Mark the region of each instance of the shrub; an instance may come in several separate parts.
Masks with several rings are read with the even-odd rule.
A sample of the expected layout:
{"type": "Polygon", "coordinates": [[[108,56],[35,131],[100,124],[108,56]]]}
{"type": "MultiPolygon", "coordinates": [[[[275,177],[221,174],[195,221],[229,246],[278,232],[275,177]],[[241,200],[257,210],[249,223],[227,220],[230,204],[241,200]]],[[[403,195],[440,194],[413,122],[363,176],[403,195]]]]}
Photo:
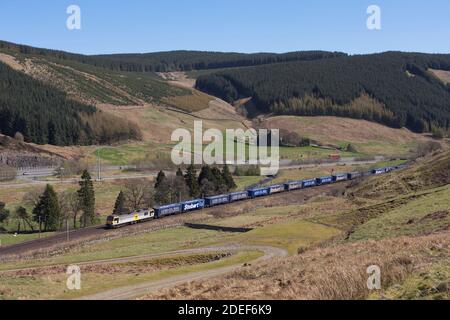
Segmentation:
{"type": "Polygon", "coordinates": [[[353,153],[357,153],[357,151],[356,147],[352,144],[348,144],[346,148],[346,151],[349,152],[353,153]]]}
{"type": "Polygon", "coordinates": [[[432,130],[432,134],[433,138],[440,140],[442,140],[445,136],[445,135],[444,131],[440,128],[434,127],[432,130]]]}

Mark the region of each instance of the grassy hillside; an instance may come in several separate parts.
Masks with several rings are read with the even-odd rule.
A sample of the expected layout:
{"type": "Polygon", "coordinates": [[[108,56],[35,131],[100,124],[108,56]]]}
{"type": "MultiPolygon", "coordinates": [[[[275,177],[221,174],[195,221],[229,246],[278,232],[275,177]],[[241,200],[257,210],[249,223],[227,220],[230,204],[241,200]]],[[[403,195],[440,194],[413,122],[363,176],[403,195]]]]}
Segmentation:
{"type": "Polygon", "coordinates": [[[71,98],[88,104],[135,105],[141,105],[145,103],[160,103],[163,98],[176,96],[191,95],[191,90],[171,86],[157,78],[156,74],[146,73],[118,72],[84,64],[76,61],[64,60],[49,56],[33,55],[4,51],[0,56],[0,61],[7,63],[12,67],[36,79],[58,87],[66,92],[71,98]]]}
{"type": "Polygon", "coordinates": [[[0,133],[11,137],[19,133],[26,142],[32,142],[40,144],[67,145],[79,144],[86,145],[96,143],[110,143],[130,139],[140,139],[140,132],[133,125],[126,120],[114,117],[98,110],[93,106],[75,101],[67,97],[66,93],[54,87],[32,78],[0,62],[0,133]]]}
{"type": "Polygon", "coordinates": [[[450,55],[437,55],[395,52],[377,54],[341,57],[316,61],[302,61],[244,68],[204,75],[197,78],[196,87],[203,91],[217,96],[231,102],[244,97],[252,97],[252,103],[263,113],[299,115],[327,115],[342,116],[379,122],[394,127],[406,127],[419,132],[431,130],[434,125],[448,129],[450,125],[450,92],[448,86],[429,72],[428,69],[443,70],[450,71],[450,55]],[[360,100],[365,96],[370,97],[372,101],[360,100]]]}
{"type": "Polygon", "coordinates": [[[439,187],[450,184],[450,153],[446,151],[419,161],[414,166],[382,177],[378,176],[371,177],[368,181],[360,185],[356,185],[350,192],[356,197],[375,199],[388,199],[403,194],[408,194],[439,187]]]}
{"type": "Polygon", "coordinates": [[[327,116],[308,117],[290,116],[275,116],[265,118],[260,125],[266,128],[271,129],[284,128],[292,132],[296,132],[302,137],[308,138],[321,145],[337,148],[345,148],[351,143],[359,153],[370,155],[379,155],[392,156],[407,155],[416,149],[419,143],[432,140],[428,137],[414,133],[405,128],[401,129],[392,128],[369,121],[346,118],[342,118],[327,116]]]}
{"type": "MultiPolygon", "coordinates": [[[[450,236],[448,232],[450,225],[450,153],[444,152],[430,157],[406,170],[391,173],[384,176],[374,177],[349,189],[350,196],[337,200],[316,200],[306,206],[288,206],[284,208],[273,207],[266,212],[285,212],[292,218],[296,217],[313,224],[325,226],[342,235],[315,246],[299,246],[297,255],[284,259],[273,260],[261,265],[245,267],[229,275],[206,282],[194,282],[189,284],[189,289],[183,285],[146,296],[151,299],[157,298],[172,299],[182,298],[196,299],[384,299],[450,299],[450,291],[448,285],[450,278],[450,236]],[[377,291],[367,290],[367,266],[376,265],[381,269],[382,289],[377,291]],[[410,186],[401,191],[396,187],[395,180],[410,186]],[[374,199],[368,189],[385,191],[374,199]],[[329,206],[314,206],[323,202],[329,206]]],[[[251,220],[246,221],[247,226],[265,224],[263,212],[253,225],[251,220]]],[[[283,229],[283,223],[272,219],[272,230],[283,229]]],[[[296,222],[292,220],[281,234],[288,234],[296,222]]],[[[263,233],[266,227],[256,229],[254,234],[263,233]]],[[[242,236],[251,237],[251,231],[242,236]]],[[[312,232],[318,236],[322,231],[312,232]]]]}

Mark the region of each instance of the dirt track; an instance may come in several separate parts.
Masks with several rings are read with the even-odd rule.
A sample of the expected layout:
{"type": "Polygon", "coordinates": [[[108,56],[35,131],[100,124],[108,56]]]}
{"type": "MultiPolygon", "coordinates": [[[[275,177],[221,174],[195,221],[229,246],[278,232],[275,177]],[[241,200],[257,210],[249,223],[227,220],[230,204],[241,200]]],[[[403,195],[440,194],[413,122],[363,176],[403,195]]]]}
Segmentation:
{"type": "MultiPolygon", "coordinates": [[[[148,282],[135,285],[112,289],[92,295],[81,298],[80,300],[124,300],[136,298],[164,288],[169,288],[187,282],[198,280],[203,280],[231,272],[242,266],[242,264],[237,264],[235,265],[209,270],[191,273],[175,276],[169,278],[156,281],[148,282]]],[[[279,248],[262,246],[245,246],[233,245],[231,246],[227,246],[213,247],[197,249],[178,251],[177,254],[205,253],[219,251],[263,251],[265,255],[252,262],[257,263],[277,257],[283,257],[288,255],[287,251],[279,248]]],[[[165,255],[171,254],[170,252],[165,255]]]]}

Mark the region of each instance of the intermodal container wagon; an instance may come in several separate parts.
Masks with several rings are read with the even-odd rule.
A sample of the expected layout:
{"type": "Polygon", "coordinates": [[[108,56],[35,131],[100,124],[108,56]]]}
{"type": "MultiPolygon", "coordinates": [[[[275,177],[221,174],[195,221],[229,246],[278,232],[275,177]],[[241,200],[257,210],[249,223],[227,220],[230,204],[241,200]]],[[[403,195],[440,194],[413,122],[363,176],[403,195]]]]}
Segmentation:
{"type": "Polygon", "coordinates": [[[333,182],[333,178],[330,176],[323,176],[325,177],[316,178],[316,182],[318,186],[319,185],[329,184],[333,182]]]}
{"type": "Polygon", "coordinates": [[[336,174],[332,176],[332,180],[333,182],[337,182],[344,181],[348,179],[348,175],[346,174],[336,174]]]}
{"type": "Polygon", "coordinates": [[[269,191],[269,194],[273,194],[283,192],[285,191],[284,185],[280,184],[281,185],[273,185],[268,187],[269,191]]]}
{"type": "Polygon", "coordinates": [[[362,173],[358,172],[352,172],[347,174],[347,178],[350,180],[356,179],[362,176],[362,173]]]}
{"type": "Polygon", "coordinates": [[[155,217],[159,218],[170,215],[177,214],[182,212],[182,205],[180,204],[172,204],[168,205],[157,207],[153,210],[155,210],[155,217]]]}
{"type": "Polygon", "coordinates": [[[376,168],[378,169],[373,169],[372,172],[372,174],[379,175],[377,174],[382,174],[386,172],[386,169],[384,168],[376,168]]]}
{"type": "Polygon", "coordinates": [[[181,203],[182,208],[182,212],[188,212],[190,211],[203,209],[205,206],[205,200],[203,199],[198,199],[194,200],[188,201],[181,203]]]}
{"type": "Polygon", "coordinates": [[[205,200],[205,205],[209,207],[218,205],[223,204],[229,203],[230,202],[229,197],[229,195],[217,195],[219,196],[206,197],[205,200]]]}
{"type": "Polygon", "coordinates": [[[291,182],[285,183],[285,189],[288,191],[300,189],[302,188],[302,181],[293,181],[291,182]]]}
{"type": "Polygon", "coordinates": [[[259,188],[257,189],[252,189],[248,190],[248,195],[250,198],[254,198],[264,196],[269,195],[269,188],[259,188]]]}
{"type": "Polygon", "coordinates": [[[233,202],[243,200],[248,199],[249,196],[247,191],[243,191],[241,192],[236,192],[229,194],[229,202],[233,202]]]}
{"type": "Polygon", "coordinates": [[[302,188],[305,188],[312,187],[316,186],[316,180],[314,179],[306,179],[308,180],[303,180],[302,183],[302,188]]]}

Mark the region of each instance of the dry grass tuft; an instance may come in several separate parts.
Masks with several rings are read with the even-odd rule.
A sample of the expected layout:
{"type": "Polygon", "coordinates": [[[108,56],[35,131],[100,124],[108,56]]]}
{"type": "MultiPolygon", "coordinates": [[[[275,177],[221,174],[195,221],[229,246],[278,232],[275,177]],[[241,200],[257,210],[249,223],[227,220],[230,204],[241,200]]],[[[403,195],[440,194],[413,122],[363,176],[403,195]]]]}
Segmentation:
{"type": "Polygon", "coordinates": [[[396,283],[400,283],[413,272],[426,268],[450,254],[450,237],[448,233],[414,238],[404,237],[378,241],[367,241],[314,249],[307,251],[300,255],[275,261],[271,261],[258,266],[247,266],[229,275],[205,282],[194,282],[163,291],[156,294],[147,296],[146,299],[274,299],[319,299],[323,300],[338,299],[366,299],[371,292],[367,288],[367,280],[369,276],[366,272],[368,266],[377,265],[381,268],[382,287],[387,288],[396,283]]]}

